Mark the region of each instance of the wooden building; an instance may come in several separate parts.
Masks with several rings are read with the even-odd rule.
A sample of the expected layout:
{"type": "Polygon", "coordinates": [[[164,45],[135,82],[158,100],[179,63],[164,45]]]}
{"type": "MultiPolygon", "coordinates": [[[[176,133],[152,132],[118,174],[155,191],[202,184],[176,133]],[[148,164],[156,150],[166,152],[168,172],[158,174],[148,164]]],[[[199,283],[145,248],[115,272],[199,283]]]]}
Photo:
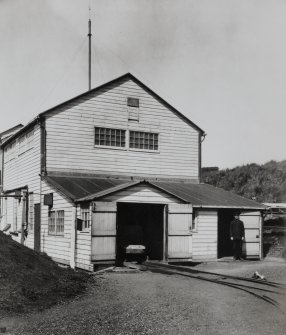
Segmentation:
{"type": "MultiPolygon", "coordinates": [[[[0,145],[6,141],[14,134],[22,128],[24,126],[21,124],[19,124],[7,130],[0,133],[0,145]]],[[[3,160],[2,150],[0,150],[0,194],[2,193],[3,187],[2,182],[3,160]]],[[[0,223],[1,221],[2,216],[1,207],[2,209],[1,202],[1,196],[0,198],[0,223]]]]}
{"type": "Polygon", "coordinates": [[[10,232],[17,232],[27,226],[26,246],[45,252],[58,262],[90,270],[97,263],[114,262],[117,255],[116,248],[120,229],[130,230],[140,227],[149,258],[163,261],[178,260],[214,260],[231,254],[229,234],[229,224],[235,210],[240,210],[246,229],[246,240],[244,250],[246,257],[261,258],[261,230],[263,205],[200,182],[201,160],[201,141],[205,132],[132,75],[126,74],[114,80],[74,98],[40,114],[32,121],[3,143],[4,165],[3,194],[8,196],[2,204],[3,216],[1,226],[11,225],[10,232]],[[20,192],[21,198],[8,197],[20,192]]]}

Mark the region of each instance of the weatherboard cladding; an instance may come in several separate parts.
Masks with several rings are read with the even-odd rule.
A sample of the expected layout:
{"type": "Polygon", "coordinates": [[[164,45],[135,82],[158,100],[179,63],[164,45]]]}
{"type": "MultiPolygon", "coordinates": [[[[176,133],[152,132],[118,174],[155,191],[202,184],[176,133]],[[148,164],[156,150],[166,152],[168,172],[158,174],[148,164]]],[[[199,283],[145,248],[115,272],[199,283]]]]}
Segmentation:
{"type": "Polygon", "coordinates": [[[65,108],[51,112],[46,119],[47,143],[46,147],[47,159],[47,171],[78,173],[95,173],[105,175],[145,176],[149,178],[167,178],[186,179],[198,182],[199,149],[199,132],[184,121],[138,85],[134,80],[128,78],[108,86],[108,88],[92,92],[70,104],[66,104],[65,108]],[[99,146],[95,144],[95,128],[122,129],[126,134],[126,147],[99,146]],[[158,134],[159,150],[145,150],[134,148],[128,143],[129,135],[132,131],[158,134]],[[138,97],[140,102],[139,122],[128,121],[127,104],[127,97],[138,97]]]}
{"type": "Polygon", "coordinates": [[[206,133],[199,127],[184,115],[166,101],[152,90],[135,77],[130,73],[127,73],[95,88],[85,92],[64,102],[57,105],[41,113],[13,135],[2,145],[3,147],[25,132],[31,127],[36,124],[41,120],[48,116],[52,112],[59,111],[63,108],[65,108],[68,104],[73,103],[78,99],[85,98],[91,94],[91,93],[95,93],[121,81],[126,79],[131,79],[147,92],[155,98],[166,107],[173,111],[175,114],[203,135],[206,133]]]}
{"type": "Polygon", "coordinates": [[[102,179],[91,177],[71,177],[52,176],[48,177],[45,177],[45,180],[56,189],[67,196],[71,201],[80,202],[96,200],[102,200],[106,196],[124,189],[131,188],[140,184],[145,184],[161,190],[179,199],[183,202],[192,204],[194,207],[215,208],[233,208],[256,209],[264,209],[266,206],[232,193],[207,184],[199,184],[176,182],[158,182],[143,180],[145,181],[133,181],[127,182],[126,179],[102,179]]]}

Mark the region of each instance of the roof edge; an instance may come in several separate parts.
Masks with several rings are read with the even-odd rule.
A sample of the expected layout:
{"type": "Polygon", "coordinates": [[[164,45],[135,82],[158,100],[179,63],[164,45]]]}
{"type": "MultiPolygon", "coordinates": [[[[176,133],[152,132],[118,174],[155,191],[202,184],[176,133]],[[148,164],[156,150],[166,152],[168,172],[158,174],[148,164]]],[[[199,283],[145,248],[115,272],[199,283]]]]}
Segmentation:
{"type": "Polygon", "coordinates": [[[193,207],[196,208],[216,209],[234,209],[257,210],[267,210],[267,208],[265,207],[259,207],[241,206],[232,206],[208,205],[199,205],[193,204],[193,207]]]}
{"type": "Polygon", "coordinates": [[[156,93],[142,82],[129,72],[128,72],[116,78],[98,86],[90,90],[84,92],[76,96],[58,104],[40,113],[32,120],[26,125],[8,139],[3,145],[7,144],[14,140],[17,136],[21,134],[38,122],[38,120],[44,117],[48,113],[53,111],[58,108],[62,107],[64,105],[95,91],[102,89],[107,86],[117,82],[125,78],[130,78],[136,82],[140,86],[154,96],[163,104],[170,109],[176,114],[181,117],[184,121],[201,133],[201,135],[206,135],[205,131],[203,130],[188,118],[156,93]]]}
{"type": "Polygon", "coordinates": [[[76,203],[81,202],[89,201],[93,201],[97,199],[117,192],[121,190],[127,189],[131,187],[139,184],[143,182],[141,181],[134,181],[132,182],[126,183],[112,187],[106,190],[98,192],[95,193],[87,196],[76,199],[75,200],[76,203]]]}
{"type": "Polygon", "coordinates": [[[70,202],[74,202],[75,200],[72,194],[64,189],[56,182],[47,176],[41,176],[42,180],[46,182],[62,195],[67,198],[70,202]]]}

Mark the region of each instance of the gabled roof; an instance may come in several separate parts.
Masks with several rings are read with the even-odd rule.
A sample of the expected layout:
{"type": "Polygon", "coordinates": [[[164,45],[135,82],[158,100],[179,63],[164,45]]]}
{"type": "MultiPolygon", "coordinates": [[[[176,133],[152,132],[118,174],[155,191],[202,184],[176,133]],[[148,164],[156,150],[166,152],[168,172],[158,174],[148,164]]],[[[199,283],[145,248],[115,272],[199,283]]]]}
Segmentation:
{"type": "Polygon", "coordinates": [[[130,73],[127,73],[123,75],[114,79],[95,88],[85,92],[70,99],[51,108],[41,113],[31,121],[24,127],[5,142],[5,145],[23,133],[28,129],[37,123],[41,119],[48,115],[48,113],[52,112],[59,108],[64,106],[66,104],[70,103],[91,93],[94,93],[111,85],[119,82],[126,79],[131,79],[150,94],[156,98],[161,103],[173,112],[187,123],[198,131],[204,136],[205,132],[188,118],[171,105],[152,90],[144,84],[138,79],[130,73]]]}
{"type": "Polygon", "coordinates": [[[74,202],[78,203],[83,202],[88,202],[96,200],[104,200],[105,196],[139,185],[145,185],[159,190],[175,197],[184,203],[189,203],[198,208],[227,208],[240,209],[261,210],[266,209],[266,206],[238,195],[207,184],[198,184],[182,182],[154,181],[143,180],[131,181],[133,180],[120,179],[88,177],[71,177],[52,176],[43,178],[57,190],[74,202]]]}

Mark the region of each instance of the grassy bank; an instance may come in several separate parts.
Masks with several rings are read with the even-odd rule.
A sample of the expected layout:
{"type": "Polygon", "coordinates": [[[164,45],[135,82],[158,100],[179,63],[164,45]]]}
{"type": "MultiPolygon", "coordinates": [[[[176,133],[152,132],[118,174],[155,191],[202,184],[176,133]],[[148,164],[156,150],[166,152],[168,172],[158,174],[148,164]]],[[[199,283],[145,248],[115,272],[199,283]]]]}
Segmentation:
{"type": "Polygon", "coordinates": [[[87,273],[75,271],[71,269],[60,267],[46,255],[41,253],[36,252],[14,241],[10,237],[0,232],[0,310],[16,312],[24,312],[36,309],[44,309],[64,300],[76,296],[84,291],[90,277],[87,273]]]}

